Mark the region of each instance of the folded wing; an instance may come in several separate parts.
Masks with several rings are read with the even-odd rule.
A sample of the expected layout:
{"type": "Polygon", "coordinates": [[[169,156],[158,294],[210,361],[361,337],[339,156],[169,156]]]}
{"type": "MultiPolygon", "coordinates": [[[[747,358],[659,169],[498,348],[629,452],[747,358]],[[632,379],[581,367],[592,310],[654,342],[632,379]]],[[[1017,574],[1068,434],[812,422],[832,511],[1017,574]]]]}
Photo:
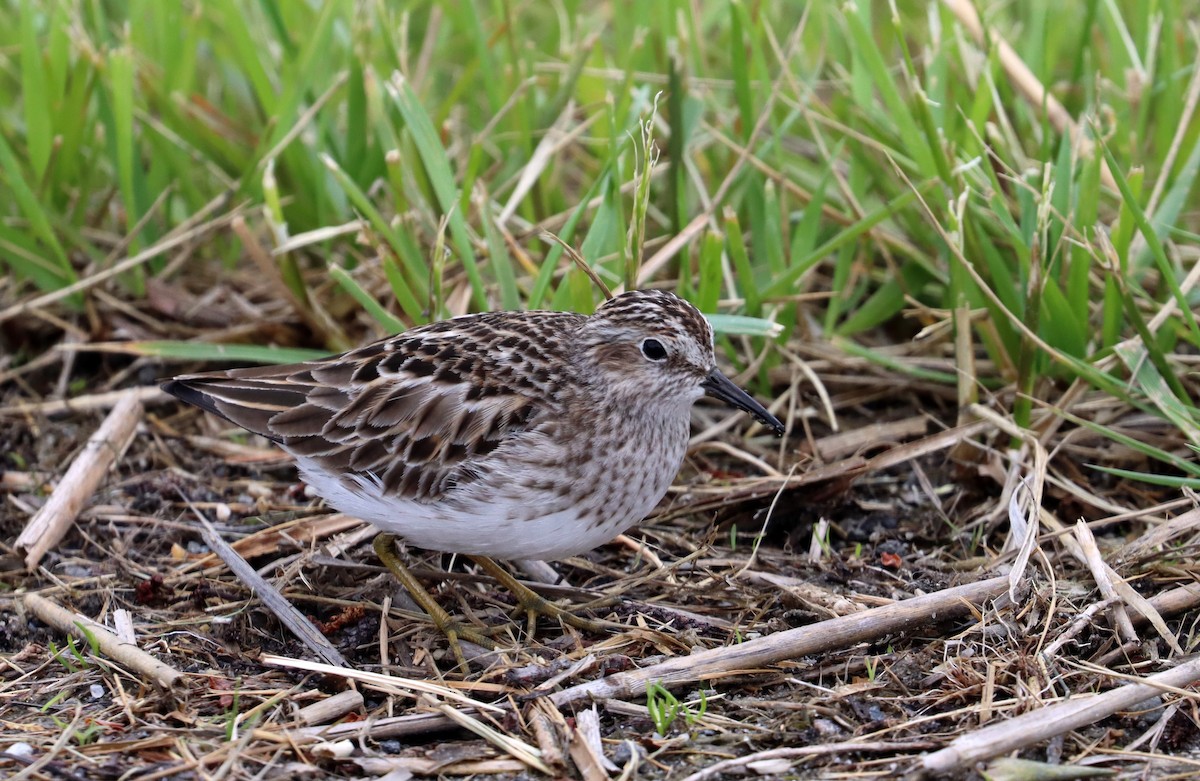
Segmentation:
{"type": "Polygon", "coordinates": [[[454,329],[396,336],[326,360],[273,367],[239,369],[183,376],[162,385],[168,393],[276,442],[287,451],[343,479],[358,490],[380,490],[397,498],[432,502],[478,478],[478,465],[510,437],[519,436],[554,406],[536,388],[505,381],[506,367],[488,366],[496,354],[471,355],[454,329]]]}

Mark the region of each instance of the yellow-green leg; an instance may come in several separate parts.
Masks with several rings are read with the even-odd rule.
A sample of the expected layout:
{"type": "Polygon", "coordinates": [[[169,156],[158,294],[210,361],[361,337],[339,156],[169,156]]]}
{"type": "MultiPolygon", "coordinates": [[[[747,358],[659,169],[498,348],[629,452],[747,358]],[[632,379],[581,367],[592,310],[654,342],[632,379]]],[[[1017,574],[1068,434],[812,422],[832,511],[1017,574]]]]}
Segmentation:
{"type": "Polygon", "coordinates": [[[595,633],[602,633],[611,628],[626,628],[619,624],[581,617],[547,600],[521,583],[516,578],[490,558],[479,556],[467,556],[515,596],[520,606],[525,609],[528,621],[530,638],[533,636],[537,615],[543,615],[582,630],[595,633]]]}
{"type": "Polygon", "coordinates": [[[464,670],[468,669],[459,641],[460,639],[494,650],[496,646],[495,642],[473,628],[456,621],[439,605],[411,572],[400,560],[395,551],[395,536],[387,533],[380,533],[374,538],[373,547],[380,561],[391,571],[417,604],[428,614],[435,627],[446,636],[452,651],[460,667],[464,670]]]}

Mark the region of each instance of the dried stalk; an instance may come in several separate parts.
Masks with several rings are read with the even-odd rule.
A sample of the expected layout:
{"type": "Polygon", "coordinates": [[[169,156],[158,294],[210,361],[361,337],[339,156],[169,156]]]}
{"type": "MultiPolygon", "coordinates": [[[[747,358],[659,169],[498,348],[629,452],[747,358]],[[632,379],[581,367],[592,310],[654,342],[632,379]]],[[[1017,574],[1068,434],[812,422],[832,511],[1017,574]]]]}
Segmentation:
{"type": "Polygon", "coordinates": [[[129,444],[142,414],[141,402],[134,396],[125,396],[116,405],[74,461],[44,506],[34,514],[14,544],[17,550],[25,552],[25,566],[31,570],[35,569],[46,552],[63,538],[88,500],[96,490],[108,469],[129,444]]]}
{"type": "Polygon", "coordinates": [[[361,693],[353,689],[348,689],[300,709],[296,717],[306,725],[315,725],[324,724],[362,707],[365,699],[361,693]]]}
{"type": "Polygon", "coordinates": [[[973,610],[984,601],[999,597],[1007,590],[1008,577],[997,577],[986,580],[951,588],[884,606],[777,633],[731,646],[712,649],[673,659],[642,669],[619,673],[566,689],[551,696],[551,701],[559,707],[587,698],[625,698],[643,694],[652,681],[669,688],[698,681],[734,670],[752,669],[788,659],[817,654],[925,626],[935,621],[943,621],[973,610]]]}
{"type": "Polygon", "coordinates": [[[1200,679],[1200,659],[1193,659],[1172,669],[1146,678],[1144,683],[1126,685],[1092,697],[1077,697],[1025,713],[1012,719],[980,729],[957,738],[947,747],[924,758],[921,767],[928,772],[940,774],[973,768],[978,762],[1040,743],[1052,737],[1099,722],[1119,711],[1131,708],[1139,703],[1163,693],[1164,688],[1175,689],[1189,685],[1200,679]]]}
{"type": "Polygon", "coordinates": [[[99,650],[118,664],[140,673],[161,688],[169,690],[182,682],[183,673],[161,662],[151,655],[131,644],[124,642],[106,628],[89,618],[67,610],[37,594],[25,594],[22,599],[25,606],[41,621],[65,633],[69,633],[88,643],[94,642],[99,650]]]}
{"type": "Polygon", "coordinates": [[[137,387],[133,388],[80,396],[68,399],[49,400],[42,402],[21,402],[0,408],[0,416],[24,416],[31,415],[50,416],[99,410],[112,409],[130,397],[145,405],[163,403],[173,398],[156,387],[137,387]]]}
{"type": "Polygon", "coordinates": [[[262,602],[302,643],[326,662],[337,667],[349,667],[348,663],[343,656],[315,626],[276,589],[252,567],[226,542],[216,532],[208,521],[201,516],[203,527],[201,531],[204,540],[211,550],[219,556],[241,582],[254,591],[262,602]]]}

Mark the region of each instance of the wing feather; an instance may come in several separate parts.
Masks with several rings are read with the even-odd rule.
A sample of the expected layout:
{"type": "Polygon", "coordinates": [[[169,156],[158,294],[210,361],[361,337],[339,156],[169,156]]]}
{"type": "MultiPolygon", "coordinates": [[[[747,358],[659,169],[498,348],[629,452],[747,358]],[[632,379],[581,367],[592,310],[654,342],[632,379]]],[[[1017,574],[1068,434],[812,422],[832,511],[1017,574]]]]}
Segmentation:
{"type": "Polygon", "coordinates": [[[545,338],[580,324],[581,316],[563,313],[533,312],[474,315],[432,324],[324,360],[291,365],[230,370],[178,377],[162,385],[168,393],[276,442],[288,452],[308,459],[354,486],[377,485],[396,497],[431,502],[470,483],[488,469],[480,466],[504,441],[562,413],[553,383],[553,370],[529,374],[529,362],[562,366],[566,355],[553,353],[558,340],[545,338]]]}

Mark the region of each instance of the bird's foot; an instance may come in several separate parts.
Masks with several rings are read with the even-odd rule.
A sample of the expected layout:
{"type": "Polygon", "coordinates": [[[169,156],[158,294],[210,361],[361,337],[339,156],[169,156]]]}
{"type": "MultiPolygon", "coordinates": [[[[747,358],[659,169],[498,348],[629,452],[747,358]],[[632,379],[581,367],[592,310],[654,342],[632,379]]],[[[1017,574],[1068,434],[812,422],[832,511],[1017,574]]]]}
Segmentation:
{"type": "Polygon", "coordinates": [[[455,620],[438,604],[412,573],[400,560],[395,551],[395,536],[382,532],[374,538],[373,547],[380,560],[393,574],[421,609],[427,613],[435,628],[445,636],[459,667],[464,673],[469,669],[459,640],[475,644],[489,650],[495,650],[498,646],[485,632],[455,620]]]}
{"type": "Polygon", "coordinates": [[[493,560],[482,556],[470,556],[469,558],[482,568],[515,597],[519,605],[526,613],[530,637],[534,637],[537,615],[545,616],[586,632],[601,633],[614,629],[625,629],[624,625],[613,622],[583,617],[544,598],[519,581],[511,574],[493,560]]]}

